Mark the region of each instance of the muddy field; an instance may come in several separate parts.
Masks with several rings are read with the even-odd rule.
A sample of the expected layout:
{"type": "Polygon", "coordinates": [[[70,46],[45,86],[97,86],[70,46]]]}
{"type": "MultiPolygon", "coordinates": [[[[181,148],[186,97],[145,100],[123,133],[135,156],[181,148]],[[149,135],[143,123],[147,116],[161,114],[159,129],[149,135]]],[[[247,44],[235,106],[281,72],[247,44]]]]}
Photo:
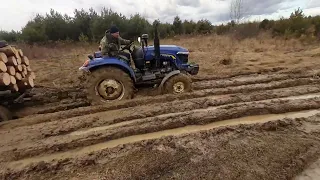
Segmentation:
{"type": "MultiPolygon", "coordinates": [[[[300,55],[305,57],[298,63],[293,57],[286,60],[282,68],[277,59],[264,59],[266,65],[261,64],[263,60],[263,52],[254,49],[250,54],[258,53],[261,60],[240,60],[237,55],[246,51],[238,50],[232,57],[231,65],[213,64],[211,68],[204,65],[205,60],[197,61],[204,67],[199,76],[193,77],[193,92],[181,95],[158,95],[155,89],[141,89],[133,100],[99,106],[88,106],[77,69],[81,64],[80,58],[69,62],[62,67],[56,59],[32,61],[34,68],[40,75],[36,82],[38,86],[31,92],[35,95],[26,104],[28,108],[16,108],[16,120],[0,123],[0,179],[157,179],[295,179],[299,180],[316,179],[320,176],[320,79],[319,61],[316,55],[319,49],[309,47],[300,55]],[[224,68],[223,74],[214,73],[215,69],[224,68]],[[250,61],[258,66],[250,66],[249,70],[245,68],[250,61]],[[58,67],[65,78],[58,78],[58,67]],[[305,54],[312,52],[313,56],[305,54]],[[49,73],[48,67],[53,67],[49,73]]],[[[201,57],[199,53],[210,53],[200,47],[195,49],[193,57],[201,57]]],[[[280,57],[285,57],[285,50],[280,57]]]]}

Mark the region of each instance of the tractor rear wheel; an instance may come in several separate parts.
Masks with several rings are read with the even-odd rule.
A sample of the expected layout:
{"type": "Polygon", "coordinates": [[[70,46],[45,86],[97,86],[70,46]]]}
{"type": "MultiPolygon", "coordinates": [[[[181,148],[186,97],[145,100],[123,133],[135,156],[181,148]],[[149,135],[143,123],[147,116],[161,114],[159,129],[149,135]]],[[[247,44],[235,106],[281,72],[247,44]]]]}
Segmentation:
{"type": "Polygon", "coordinates": [[[168,94],[166,93],[175,94],[180,94],[193,91],[192,90],[192,82],[191,78],[184,74],[180,73],[180,74],[175,75],[169,78],[165,83],[163,89],[163,93],[168,94]]]}
{"type": "Polygon", "coordinates": [[[12,120],[13,117],[12,116],[11,112],[6,108],[0,105],[0,122],[5,121],[12,120]]]}
{"type": "Polygon", "coordinates": [[[132,80],[129,75],[120,69],[115,67],[104,67],[96,70],[91,73],[87,78],[86,87],[87,93],[87,97],[89,101],[92,105],[101,105],[110,102],[118,101],[132,98],[134,93],[134,88],[132,80]]]}

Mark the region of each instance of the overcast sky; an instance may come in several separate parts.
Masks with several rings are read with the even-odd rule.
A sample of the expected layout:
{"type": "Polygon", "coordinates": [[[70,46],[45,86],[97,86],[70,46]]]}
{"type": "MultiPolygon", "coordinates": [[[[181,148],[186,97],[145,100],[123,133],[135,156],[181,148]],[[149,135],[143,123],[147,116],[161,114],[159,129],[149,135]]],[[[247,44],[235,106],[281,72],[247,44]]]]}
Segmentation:
{"type": "MultiPolygon", "coordinates": [[[[214,24],[224,22],[229,20],[229,10],[230,0],[147,0],[11,0],[1,4],[0,9],[0,30],[21,30],[28,20],[32,19],[37,13],[44,14],[52,8],[57,11],[63,13],[73,16],[74,9],[79,9],[83,8],[87,10],[91,7],[98,11],[103,7],[110,8],[127,16],[131,14],[139,13],[152,21],[159,18],[162,22],[171,22],[176,15],[179,15],[183,19],[189,19],[198,20],[204,18],[208,19],[214,24]]],[[[251,20],[262,20],[265,18],[280,18],[281,16],[288,17],[293,10],[299,7],[304,10],[305,14],[310,15],[320,15],[320,0],[242,0],[246,3],[244,5],[249,15],[251,20]]]]}

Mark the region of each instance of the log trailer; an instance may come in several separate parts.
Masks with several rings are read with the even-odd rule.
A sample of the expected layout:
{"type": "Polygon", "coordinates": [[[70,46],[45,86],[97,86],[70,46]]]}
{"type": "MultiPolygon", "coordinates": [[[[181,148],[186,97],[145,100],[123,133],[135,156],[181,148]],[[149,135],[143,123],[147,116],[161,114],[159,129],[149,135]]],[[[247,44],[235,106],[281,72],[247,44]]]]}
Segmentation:
{"type": "Polygon", "coordinates": [[[32,89],[34,86],[35,73],[32,70],[30,66],[30,62],[28,58],[24,55],[22,50],[15,47],[16,46],[9,45],[6,41],[0,40],[0,122],[6,120],[10,120],[13,118],[12,114],[9,109],[16,104],[23,102],[30,89],[32,89]]]}

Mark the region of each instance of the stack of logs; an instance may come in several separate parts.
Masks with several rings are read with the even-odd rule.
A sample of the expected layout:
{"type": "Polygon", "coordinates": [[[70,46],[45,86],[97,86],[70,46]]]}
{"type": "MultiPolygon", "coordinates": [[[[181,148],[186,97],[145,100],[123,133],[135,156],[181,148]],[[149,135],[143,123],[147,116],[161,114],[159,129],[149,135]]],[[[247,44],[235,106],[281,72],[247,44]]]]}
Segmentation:
{"type": "Polygon", "coordinates": [[[0,49],[0,90],[10,90],[13,92],[23,92],[26,90],[34,87],[34,84],[35,74],[30,67],[30,63],[28,58],[24,55],[22,50],[9,45],[6,46],[1,48],[0,49]]]}

